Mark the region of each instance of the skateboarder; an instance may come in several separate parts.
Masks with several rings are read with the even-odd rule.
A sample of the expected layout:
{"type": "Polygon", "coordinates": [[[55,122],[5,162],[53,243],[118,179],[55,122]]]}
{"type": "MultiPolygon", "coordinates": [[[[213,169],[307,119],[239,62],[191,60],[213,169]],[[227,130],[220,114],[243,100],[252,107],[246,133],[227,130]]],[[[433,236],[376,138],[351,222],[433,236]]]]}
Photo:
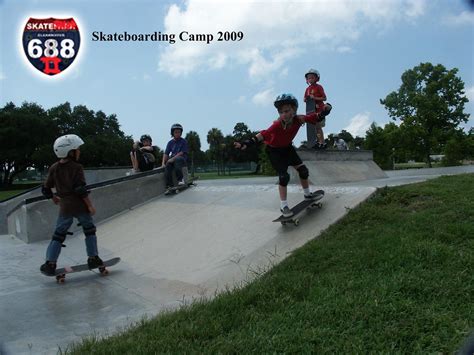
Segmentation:
{"type": "MultiPolygon", "coordinates": [[[[304,95],[304,101],[306,104],[306,115],[313,112],[320,113],[324,110],[326,112],[325,116],[329,114],[332,107],[330,104],[325,104],[326,99],[326,95],[322,86],[317,83],[320,79],[320,75],[318,71],[314,69],[309,69],[305,76],[306,81],[308,85],[304,95]]],[[[327,145],[324,138],[323,128],[325,125],[325,118],[313,124],[307,124],[307,145],[309,148],[320,149],[326,149],[327,145]]]]}
{"type": "Polygon", "coordinates": [[[168,143],[166,147],[162,162],[162,167],[165,167],[166,186],[167,190],[173,187],[173,178],[172,173],[175,172],[178,183],[179,186],[185,184],[182,170],[186,165],[188,150],[188,146],[187,141],[182,137],[183,128],[181,124],[173,124],[170,131],[172,138],[168,143]]]}
{"type": "Polygon", "coordinates": [[[78,163],[80,152],[79,148],[84,142],[78,135],[70,134],[57,138],[53,146],[55,154],[60,159],[50,167],[47,178],[42,188],[42,192],[45,197],[49,199],[51,198],[55,204],[59,204],[60,208],[55,230],[46,252],[46,261],[40,268],[41,272],[51,276],[55,275],[56,265],[63,244],[66,238],[69,229],[73,222],[73,218],[77,218],[82,226],[85,237],[85,241],[88,258],[87,263],[90,269],[97,268],[102,272],[105,271],[102,260],[98,255],[96,228],[93,222],[92,216],[96,211],[89,198],[82,165],[78,163]],[[56,192],[51,191],[54,187],[56,192]]]}
{"type": "Polygon", "coordinates": [[[287,171],[289,166],[293,166],[299,174],[301,185],[304,191],[304,198],[308,200],[313,200],[319,196],[310,192],[308,178],[310,173],[299,157],[292,143],[299,129],[305,122],[314,123],[324,118],[325,111],[318,113],[314,112],[308,115],[297,115],[298,101],[292,94],[280,94],[274,102],[274,106],[278,109],[279,117],[268,129],[262,131],[250,139],[242,142],[233,142],[236,149],[245,149],[250,146],[262,141],[266,144],[266,150],[272,166],[277,171],[279,178],[279,192],[281,204],[280,209],[284,217],[291,217],[293,213],[288,206],[287,197],[287,186],[290,180],[290,176],[287,171]]]}
{"type": "Polygon", "coordinates": [[[340,138],[339,135],[335,135],[334,138],[334,145],[332,146],[336,147],[339,150],[349,150],[349,149],[346,142],[345,143],[344,139],[340,138]]]}
{"type": "Polygon", "coordinates": [[[154,168],[158,153],[158,147],[152,145],[152,140],[151,135],[145,134],[140,137],[140,141],[133,144],[133,148],[130,154],[133,170],[135,172],[140,172],[152,170],[154,168]]]}

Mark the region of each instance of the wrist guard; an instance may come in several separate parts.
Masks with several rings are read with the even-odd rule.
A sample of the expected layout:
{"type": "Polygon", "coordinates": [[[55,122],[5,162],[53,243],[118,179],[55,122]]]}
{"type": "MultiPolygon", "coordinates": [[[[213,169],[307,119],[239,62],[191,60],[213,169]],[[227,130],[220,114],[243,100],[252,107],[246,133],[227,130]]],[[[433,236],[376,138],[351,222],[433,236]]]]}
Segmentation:
{"type": "Polygon", "coordinates": [[[246,146],[249,147],[254,145],[257,144],[258,141],[256,137],[252,137],[251,139],[246,140],[241,143],[241,144],[246,146]]]}
{"type": "Polygon", "coordinates": [[[41,191],[43,195],[44,196],[48,199],[52,198],[53,196],[52,190],[50,188],[43,186],[41,191]]]}

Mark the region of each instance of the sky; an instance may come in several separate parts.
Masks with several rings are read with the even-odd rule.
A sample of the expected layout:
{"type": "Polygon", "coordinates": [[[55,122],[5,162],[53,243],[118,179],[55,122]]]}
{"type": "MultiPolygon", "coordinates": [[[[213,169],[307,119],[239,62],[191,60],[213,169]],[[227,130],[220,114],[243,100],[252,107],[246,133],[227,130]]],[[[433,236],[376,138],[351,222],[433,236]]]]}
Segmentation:
{"type": "MultiPolygon", "coordinates": [[[[302,97],[307,86],[303,75],[312,67],[321,73],[320,81],[333,108],[326,121],[325,135],[347,130],[354,136],[363,136],[372,122],[382,127],[391,120],[380,100],[400,87],[403,72],[425,62],[444,65],[448,69],[459,68],[458,76],[464,81],[466,95],[470,101],[464,110],[472,116],[464,128],[474,127],[474,6],[467,0],[341,0],[299,1],[283,0],[238,1],[194,0],[181,1],[121,0],[0,0],[0,104],[34,102],[48,109],[68,101],[72,106],[86,105],[89,109],[117,115],[122,130],[137,139],[144,133],[151,134],[154,143],[163,149],[170,138],[170,128],[173,123],[182,123],[185,134],[192,129],[200,135],[203,150],[207,148],[206,135],[211,128],[219,128],[224,135],[231,134],[236,123],[243,122],[252,130],[266,129],[278,117],[272,102],[279,93],[293,93],[300,102],[299,113],[306,112],[302,97]],[[59,75],[48,76],[35,69],[28,61],[22,46],[23,27],[30,18],[74,18],[78,25],[81,38],[80,48],[72,65],[59,75]],[[151,34],[155,32],[175,36],[175,41],[94,41],[94,33],[101,32],[105,34],[151,34]],[[218,41],[218,31],[243,33],[241,41],[218,41]],[[190,41],[194,38],[213,36],[212,41],[190,41]]],[[[306,138],[306,129],[301,129],[294,141],[296,146],[306,138]]]]}

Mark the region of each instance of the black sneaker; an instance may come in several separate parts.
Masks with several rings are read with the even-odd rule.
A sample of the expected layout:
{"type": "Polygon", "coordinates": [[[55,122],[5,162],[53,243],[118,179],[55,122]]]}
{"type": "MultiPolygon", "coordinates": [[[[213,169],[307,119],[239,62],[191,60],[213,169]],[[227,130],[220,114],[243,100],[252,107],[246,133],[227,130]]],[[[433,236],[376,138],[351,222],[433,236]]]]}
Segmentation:
{"type": "Polygon", "coordinates": [[[44,274],[50,276],[55,276],[56,264],[55,262],[46,261],[45,263],[40,266],[40,271],[44,274]]]}
{"type": "Polygon", "coordinates": [[[95,256],[93,257],[89,257],[87,261],[87,262],[89,269],[92,269],[104,267],[103,264],[103,262],[99,256],[95,256]]]}
{"type": "Polygon", "coordinates": [[[285,217],[289,217],[293,216],[294,213],[290,209],[288,206],[286,206],[280,209],[280,210],[284,218],[285,217]]]}
{"type": "Polygon", "coordinates": [[[319,148],[323,150],[327,149],[327,143],[320,144],[321,148],[319,148]]]}

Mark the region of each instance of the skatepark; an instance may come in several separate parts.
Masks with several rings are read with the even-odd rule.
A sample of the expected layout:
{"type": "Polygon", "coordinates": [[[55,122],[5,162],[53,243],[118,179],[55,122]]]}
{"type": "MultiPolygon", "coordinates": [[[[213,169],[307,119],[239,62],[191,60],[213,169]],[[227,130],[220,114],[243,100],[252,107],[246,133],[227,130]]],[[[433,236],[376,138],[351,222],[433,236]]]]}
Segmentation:
{"type": "MultiPolygon", "coordinates": [[[[474,166],[383,172],[373,170],[370,162],[357,163],[352,160],[333,165],[322,174],[309,166],[313,184],[312,189],[323,189],[326,193],[322,208],[309,211],[301,219],[299,226],[283,226],[271,221],[279,216],[276,177],[257,177],[253,178],[197,181],[197,185],[174,196],[164,196],[159,187],[162,181],[162,172],[140,176],[113,184],[97,184],[92,191],[92,197],[97,207],[97,232],[100,256],[104,259],[120,257],[122,261],[110,269],[110,274],[103,278],[93,271],[68,275],[66,284],[57,285],[54,279],[39,274],[39,266],[43,261],[57,209],[50,201],[38,201],[11,208],[7,215],[8,231],[0,236],[0,313],[2,317],[0,328],[0,348],[7,354],[51,354],[91,334],[108,335],[146,317],[151,317],[166,309],[173,309],[197,299],[211,297],[221,290],[245,284],[283,259],[291,252],[319,234],[373,194],[377,188],[418,182],[444,175],[467,173],[474,173],[474,166]],[[347,172],[342,180],[340,176],[341,171],[347,172]]],[[[78,227],[73,230],[74,235],[67,238],[58,265],[73,265],[85,262],[84,238],[78,227]]],[[[302,199],[301,187],[293,179],[288,190],[289,204],[294,205],[302,199]]]]}

